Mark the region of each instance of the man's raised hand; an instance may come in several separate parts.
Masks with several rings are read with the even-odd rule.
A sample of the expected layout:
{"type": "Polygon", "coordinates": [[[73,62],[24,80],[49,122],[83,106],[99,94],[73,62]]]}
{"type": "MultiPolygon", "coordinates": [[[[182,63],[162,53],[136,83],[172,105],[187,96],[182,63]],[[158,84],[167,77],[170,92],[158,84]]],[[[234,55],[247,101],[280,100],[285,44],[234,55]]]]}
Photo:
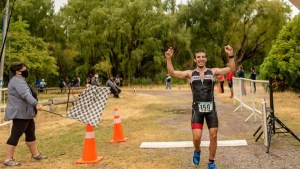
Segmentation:
{"type": "Polygon", "coordinates": [[[173,55],[174,51],[172,47],[170,47],[165,53],[166,60],[167,59],[171,59],[171,58],[173,55]]]}
{"type": "Polygon", "coordinates": [[[228,56],[233,56],[234,54],[233,48],[229,45],[228,45],[224,47],[224,49],[228,56]]]}

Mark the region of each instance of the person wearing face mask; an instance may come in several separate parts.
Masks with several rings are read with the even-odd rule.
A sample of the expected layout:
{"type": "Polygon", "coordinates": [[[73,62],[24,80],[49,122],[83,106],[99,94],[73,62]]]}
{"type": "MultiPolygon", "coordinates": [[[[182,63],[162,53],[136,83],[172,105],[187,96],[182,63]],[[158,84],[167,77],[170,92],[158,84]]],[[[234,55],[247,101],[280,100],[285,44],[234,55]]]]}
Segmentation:
{"type": "Polygon", "coordinates": [[[15,63],[11,65],[10,69],[14,76],[10,80],[8,85],[7,94],[7,105],[5,111],[5,120],[12,120],[12,125],[11,132],[10,136],[7,141],[6,154],[6,158],[4,161],[4,165],[9,166],[18,166],[21,164],[15,161],[13,157],[17,145],[21,136],[25,133],[25,138],[26,144],[29,149],[31,153],[31,158],[34,160],[40,160],[48,158],[38,151],[36,143],[35,129],[35,125],[34,118],[36,115],[35,109],[38,110],[43,110],[43,105],[39,104],[37,100],[34,96],[35,94],[28,84],[26,83],[26,79],[28,76],[28,71],[24,63],[15,63]]]}

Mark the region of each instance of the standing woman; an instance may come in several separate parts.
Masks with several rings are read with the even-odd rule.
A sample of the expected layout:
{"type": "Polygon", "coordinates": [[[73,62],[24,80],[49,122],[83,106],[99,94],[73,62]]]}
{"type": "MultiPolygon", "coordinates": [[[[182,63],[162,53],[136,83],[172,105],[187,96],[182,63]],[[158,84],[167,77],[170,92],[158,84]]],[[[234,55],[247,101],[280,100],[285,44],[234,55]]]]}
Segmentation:
{"type": "Polygon", "coordinates": [[[24,63],[16,63],[11,65],[10,69],[14,76],[10,80],[8,85],[7,94],[7,105],[5,111],[5,120],[12,120],[12,125],[11,134],[7,141],[6,154],[6,158],[4,162],[5,166],[19,166],[20,164],[13,159],[14,153],[19,140],[23,133],[25,133],[25,140],[28,147],[34,160],[40,160],[48,158],[43,155],[38,151],[36,143],[35,130],[35,123],[33,118],[36,116],[36,110],[42,110],[43,106],[33,97],[34,93],[26,82],[25,80],[28,75],[28,71],[24,63]]]}

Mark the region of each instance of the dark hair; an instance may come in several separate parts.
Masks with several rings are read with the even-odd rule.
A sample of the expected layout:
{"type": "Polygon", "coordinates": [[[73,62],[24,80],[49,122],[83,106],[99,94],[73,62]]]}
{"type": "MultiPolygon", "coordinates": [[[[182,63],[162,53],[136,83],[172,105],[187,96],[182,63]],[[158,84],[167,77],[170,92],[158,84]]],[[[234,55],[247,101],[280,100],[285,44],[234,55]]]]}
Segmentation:
{"type": "Polygon", "coordinates": [[[196,58],[196,54],[199,53],[206,53],[205,50],[200,49],[196,49],[198,50],[195,50],[194,54],[194,58],[196,58]]]}
{"type": "Polygon", "coordinates": [[[10,69],[14,76],[15,74],[16,76],[16,71],[22,70],[21,69],[25,66],[26,67],[25,63],[21,62],[17,62],[13,64],[10,66],[10,69]]]}

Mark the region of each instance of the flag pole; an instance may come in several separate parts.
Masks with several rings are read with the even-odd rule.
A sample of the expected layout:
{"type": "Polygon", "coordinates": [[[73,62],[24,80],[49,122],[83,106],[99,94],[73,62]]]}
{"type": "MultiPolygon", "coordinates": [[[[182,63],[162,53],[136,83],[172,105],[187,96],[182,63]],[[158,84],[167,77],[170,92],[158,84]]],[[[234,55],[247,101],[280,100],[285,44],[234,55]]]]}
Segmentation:
{"type": "MultiPolygon", "coordinates": [[[[7,0],[6,4],[5,9],[3,20],[2,38],[2,43],[0,65],[0,89],[2,89],[3,85],[3,76],[4,66],[5,46],[5,42],[7,33],[8,21],[9,5],[9,0],[7,0]]],[[[0,101],[2,101],[2,90],[0,93],[0,101]]]]}

